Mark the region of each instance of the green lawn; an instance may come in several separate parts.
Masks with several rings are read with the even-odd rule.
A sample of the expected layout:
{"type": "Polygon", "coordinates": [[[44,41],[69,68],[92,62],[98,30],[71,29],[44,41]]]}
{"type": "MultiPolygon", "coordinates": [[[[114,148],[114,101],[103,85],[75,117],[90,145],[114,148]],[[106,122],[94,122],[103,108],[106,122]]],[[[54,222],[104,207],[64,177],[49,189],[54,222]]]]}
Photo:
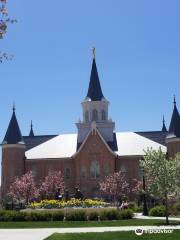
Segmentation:
{"type": "Polygon", "coordinates": [[[128,232],[116,232],[96,233],[83,233],[69,234],[71,233],[65,234],[60,234],[56,233],[49,237],[44,240],[100,240],[98,239],[105,240],[121,240],[119,239],[126,240],[139,240],[137,239],[146,240],[176,240],[180,238],[180,231],[178,230],[177,230],[170,234],[144,234],[140,236],[138,236],[133,232],[132,231],[128,232]]]}
{"type": "MultiPolygon", "coordinates": [[[[77,227],[91,227],[120,226],[133,226],[160,225],[165,225],[165,221],[159,220],[154,220],[150,219],[146,220],[136,219],[129,219],[131,220],[103,221],[99,221],[101,222],[95,221],[70,221],[62,222],[64,221],[42,222],[0,222],[0,226],[1,230],[3,228],[58,228],[77,227]]],[[[180,225],[180,221],[171,221],[170,223],[174,225],[180,225]]]]}

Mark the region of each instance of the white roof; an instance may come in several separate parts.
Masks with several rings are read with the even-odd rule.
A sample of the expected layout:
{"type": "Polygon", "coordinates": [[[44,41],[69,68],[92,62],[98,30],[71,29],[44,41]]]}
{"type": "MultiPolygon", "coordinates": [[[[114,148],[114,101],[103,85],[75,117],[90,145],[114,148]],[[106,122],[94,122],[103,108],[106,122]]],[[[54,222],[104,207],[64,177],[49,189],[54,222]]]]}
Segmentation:
{"type": "Polygon", "coordinates": [[[160,147],[162,151],[165,152],[167,151],[166,147],[156,142],[142,136],[136,133],[132,132],[119,132],[121,133],[116,133],[117,143],[118,147],[118,151],[116,153],[120,156],[129,156],[133,155],[137,156],[141,156],[145,155],[145,151],[149,148],[151,148],[154,150],[158,150],[160,147]]]}
{"type": "MultiPolygon", "coordinates": [[[[25,153],[27,159],[37,159],[58,158],[68,158],[75,154],[76,153],[77,141],[77,134],[62,134],[64,135],[59,135],[33,148],[29,150],[25,153]]],[[[151,148],[157,150],[161,147],[162,151],[166,152],[166,147],[158,143],[148,139],[133,132],[119,132],[121,133],[116,133],[117,140],[118,150],[116,153],[120,156],[143,156],[144,154],[144,150],[148,150],[146,149],[151,148]]]]}
{"type": "Polygon", "coordinates": [[[62,134],[64,135],[59,135],[37,146],[27,151],[26,150],[25,156],[26,154],[27,159],[35,159],[54,158],[66,158],[70,157],[76,152],[77,140],[77,134],[62,134]]]}

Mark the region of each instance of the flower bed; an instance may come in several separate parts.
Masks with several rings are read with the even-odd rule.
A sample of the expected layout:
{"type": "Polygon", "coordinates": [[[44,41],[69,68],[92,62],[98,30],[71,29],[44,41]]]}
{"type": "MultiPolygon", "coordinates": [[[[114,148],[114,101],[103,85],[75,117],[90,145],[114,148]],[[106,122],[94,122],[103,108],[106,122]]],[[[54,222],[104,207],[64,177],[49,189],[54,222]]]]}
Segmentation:
{"type": "Polygon", "coordinates": [[[97,200],[87,199],[83,200],[77,199],[72,199],[68,201],[60,200],[42,200],[39,202],[34,202],[29,205],[28,208],[37,209],[51,209],[58,208],[56,209],[69,208],[97,208],[106,207],[110,206],[110,204],[103,201],[97,200]]]}

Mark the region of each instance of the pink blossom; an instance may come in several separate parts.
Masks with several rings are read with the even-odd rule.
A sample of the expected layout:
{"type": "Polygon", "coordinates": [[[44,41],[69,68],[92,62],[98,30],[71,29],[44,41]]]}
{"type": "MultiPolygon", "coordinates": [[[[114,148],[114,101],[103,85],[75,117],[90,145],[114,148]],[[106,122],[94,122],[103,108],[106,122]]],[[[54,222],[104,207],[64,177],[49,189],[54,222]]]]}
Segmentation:
{"type": "Polygon", "coordinates": [[[50,198],[53,199],[55,198],[55,195],[58,189],[60,189],[61,192],[64,192],[65,185],[64,184],[64,178],[62,173],[60,172],[62,171],[49,171],[47,176],[45,178],[44,183],[43,181],[40,188],[40,192],[43,197],[50,199],[50,198]]]}
{"type": "Polygon", "coordinates": [[[30,172],[28,172],[21,177],[16,177],[14,181],[10,187],[8,194],[13,200],[22,201],[23,201],[27,204],[34,199],[38,197],[39,193],[38,189],[36,188],[32,174],[31,170],[30,172]]]}
{"type": "Polygon", "coordinates": [[[100,183],[100,189],[103,193],[108,194],[112,196],[115,202],[119,197],[122,197],[126,195],[129,191],[129,185],[126,181],[125,179],[125,175],[120,171],[107,176],[106,177],[104,181],[100,183]]]}

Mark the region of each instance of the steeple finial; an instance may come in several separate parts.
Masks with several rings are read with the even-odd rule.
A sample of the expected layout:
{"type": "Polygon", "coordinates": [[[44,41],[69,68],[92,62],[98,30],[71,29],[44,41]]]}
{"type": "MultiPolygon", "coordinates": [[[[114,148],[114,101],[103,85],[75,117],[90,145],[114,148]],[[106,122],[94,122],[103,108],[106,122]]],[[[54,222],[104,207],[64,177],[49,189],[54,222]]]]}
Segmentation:
{"type": "Polygon", "coordinates": [[[14,113],[16,109],[15,106],[15,102],[13,102],[13,108],[12,109],[14,113]]]}
{"type": "Polygon", "coordinates": [[[33,126],[32,120],[31,119],[30,130],[29,135],[30,137],[34,137],[33,126]]]}
{"type": "Polygon", "coordinates": [[[163,121],[162,132],[167,132],[167,127],[166,129],[164,114],[163,117],[163,121]]]}
{"type": "Polygon", "coordinates": [[[93,58],[95,59],[96,55],[96,48],[94,46],[92,49],[93,58]]]}
{"type": "Polygon", "coordinates": [[[176,96],[174,94],[174,101],[173,102],[175,107],[176,105],[176,96]]]}

